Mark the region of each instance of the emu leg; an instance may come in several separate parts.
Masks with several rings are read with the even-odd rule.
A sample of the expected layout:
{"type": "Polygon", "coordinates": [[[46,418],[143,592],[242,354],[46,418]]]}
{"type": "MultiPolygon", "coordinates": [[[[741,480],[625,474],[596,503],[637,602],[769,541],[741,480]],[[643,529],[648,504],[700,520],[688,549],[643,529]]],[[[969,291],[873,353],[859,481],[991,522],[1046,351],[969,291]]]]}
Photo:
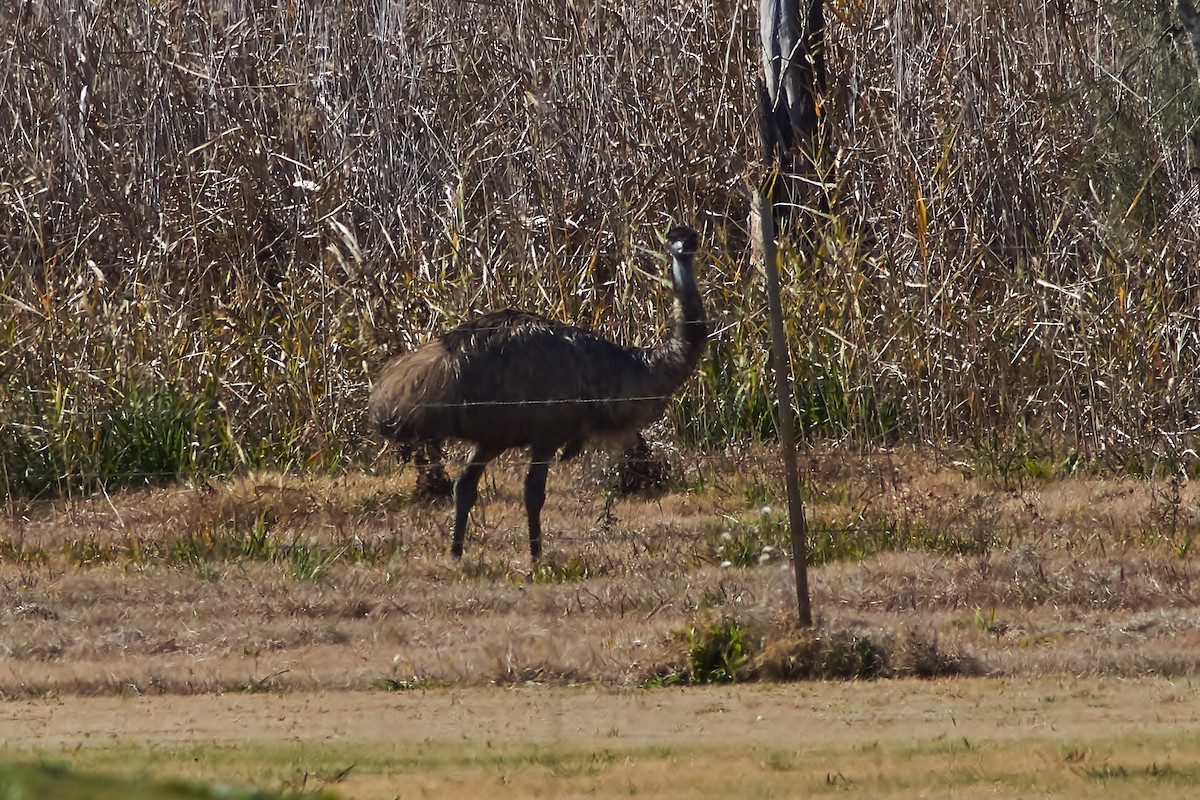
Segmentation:
{"type": "Polygon", "coordinates": [[[462,558],[465,532],[469,514],[478,497],[478,483],[487,463],[498,455],[499,451],[479,446],[474,450],[468,463],[454,484],[455,518],[451,554],[456,558],[462,558]]]}
{"type": "Polygon", "coordinates": [[[540,520],[540,513],[545,501],[545,487],[551,459],[553,459],[556,448],[541,449],[535,447],[531,453],[531,463],[526,477],[524,490],[529,529],[530,551],[534,561],[540,558],[542,547],[542,536],[540,520]]]}

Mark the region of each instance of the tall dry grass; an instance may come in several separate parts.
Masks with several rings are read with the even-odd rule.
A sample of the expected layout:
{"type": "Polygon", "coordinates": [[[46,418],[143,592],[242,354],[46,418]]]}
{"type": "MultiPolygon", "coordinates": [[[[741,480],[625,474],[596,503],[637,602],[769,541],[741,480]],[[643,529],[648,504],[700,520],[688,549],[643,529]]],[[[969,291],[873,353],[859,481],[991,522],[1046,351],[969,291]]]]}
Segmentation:
{"type": "MultiPolygon", "coordinates": [[[[753,103],[755,7],[750,2],[674,5],[656,0],[548,8],[521,0],[481,3],[271,3],[249,0],[164,0],[153,5],[85,0],[32,0],[0,9],[0,127],[14,132],[0,141],[0,383],[5,484],[10,495],[68,491],[264,464],[341,466],[369,451],[359,413],[371,373],[384,357],[485,306],[524,305],[628,341],[647,341],[662,329],[661,301],[644,271],[655,270],[656,233],[675,218],[694,221],[713,250],[702,278],[717,330],[703,373],[672,406],[671,422],[686,444],[716,446],[772,435],[762,300],[746,249],[746,185],[758,156],[753,103]]],[[[800,417],[809,436],[1008,442],[1021,435],[1120,463],[1150,452],[1185,459],[1196,427],[1198,209],[1187,144],[1196,127],[1197,71],[1170,2],[831,3],[826,103],[829,212],[815,264],[788,263],[787,295],[800,417]]]]}
{"type": "Polygon", "coordinates": [[[1148,447],[1178,455],[1195,429],[1197,334],[1195,310],[1200,206],[1187,137],[1196,130],[1196,73],[1186,38],[1177,30],[1172,3],[1017,3],[975,6],[896,3],[857,23],[854,36],[836,42],[833,63],[843,65],[830,106],[838,181],[838,213],[824,281],[832,293],[820,322],[847,342],[843,348],[822,348],[836,364],[863,364],[859,386],[872,379],[903,400],[900,429],[931,437],[978,436],[983,430],[1024,426],[1090,452],[1148,447]]]}

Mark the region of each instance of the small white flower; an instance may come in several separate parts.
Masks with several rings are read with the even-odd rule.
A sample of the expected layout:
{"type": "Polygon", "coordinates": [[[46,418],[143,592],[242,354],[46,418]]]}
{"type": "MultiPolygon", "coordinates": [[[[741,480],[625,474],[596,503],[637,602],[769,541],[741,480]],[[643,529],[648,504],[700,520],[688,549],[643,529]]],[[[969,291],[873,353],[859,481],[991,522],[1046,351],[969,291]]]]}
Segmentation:
{"type": "Polygon", "coordinates": [[[725,542],[729,542],[732,540],[732,536],[730,532],[726,531],[721,534],[720,538],[725,542]]]}

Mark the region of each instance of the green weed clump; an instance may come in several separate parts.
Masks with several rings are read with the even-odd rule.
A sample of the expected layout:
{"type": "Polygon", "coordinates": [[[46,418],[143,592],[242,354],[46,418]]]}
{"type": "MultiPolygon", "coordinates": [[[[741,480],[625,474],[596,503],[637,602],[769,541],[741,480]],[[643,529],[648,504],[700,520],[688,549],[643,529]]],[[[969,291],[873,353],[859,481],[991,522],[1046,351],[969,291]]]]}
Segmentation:
{"type": "Polygon", "coordinates": [[[663,686],[687,683],[724,683],[740,681],[868,680],[904,674],[926,677],[970,672],[962,659],[943,653],[932,639],[913,634],[898,645],[888,639],[849,631],[804,630],[769,640],[752,632],[750,627],[732,618],[724,618],[693,629],[690,633],[686,665],[677,670],[664,670],[649,680],[648,685],[663,686]]]}
{"type": "Polygon", "coordinates": [[[295,531],[288,533],[268,508],[252,517],[234,517],[214,520],[168,536],[153,532],[130,532],[119,540],[102,540],[90,535],[67,538],[60,546],[32,545],[19,538],[0,537],[0,562],[24,566],[49,564],[61,559],[73,567],[91,567],[108,564],[139,566],[163,566],[188,572],[205,581],[220,579],[223,565],[257,563],[278,565],[287,579],[299,582],[319,583],[339,564],[364,564],[377,567],[386,563],[400,551],[401,545],[394,540],[380,538],[368,541],[355,537],[336,537],[328,541],[295,531]]]}
{"type": "Polygon", "coordinates": [[[229,473],[236,464],[229,451],[227,422],[210,389],[188,397],[172,383],[153,386],[130,381],[106,398],[97,397],[78,382],[45,389],[20,387],[0,425],[2,476],[8,495],[29,498],[84,494],[141,485],[160,485],[193,475],[229,473]]]}
{"type": "Polygon", "coordinates": [[[530,580],[534,583],[557,584],[587,580],[596,577],[606,575],[608,571],[607,567],[590,563],[587,559],[577,555],[570,558],[560,565],[542,564],[534,568],[530,575],[530,580]]]}
{"type": "Polygon", "coordinates": [[[721,683],[736,681],[749,656],[748,631],[736,621],[726,619],[712,625],[706,629],[694,633],[688,661],[689,677],[693,683],[721,683]]]}
{"type": "Polygon", "coordinates": [[[686,636],[688,649],[685,664],[676,668],[662,668],[644,682],[650,687],[661,687],[692,683],[727,683],[736,681],[745,677],[744,669],[751,655],[750,633],[748,628],[732,618],[724,618],[717,621],[710,621],[692,629],[686,636]]]}
{"type": "MultiPolygon", "coordinates": [[[[810,567],[841,561],[862,561],[877,553],[894,551],[921,550],[949,555],[983,555],[996,544],[994,533],[984,528],[962,530],[939,527],[933,528],[907,520],[873,515],[868,517],[846,520],[810,519],[807,523],[807,557],[810,567]]],[[[707,545],[712,560],[725,568],[747,568],[789,559],[792,551],[788,517],[764,507],[750,520],[729,519],[720,532],[711,536],[707,545]]]]}

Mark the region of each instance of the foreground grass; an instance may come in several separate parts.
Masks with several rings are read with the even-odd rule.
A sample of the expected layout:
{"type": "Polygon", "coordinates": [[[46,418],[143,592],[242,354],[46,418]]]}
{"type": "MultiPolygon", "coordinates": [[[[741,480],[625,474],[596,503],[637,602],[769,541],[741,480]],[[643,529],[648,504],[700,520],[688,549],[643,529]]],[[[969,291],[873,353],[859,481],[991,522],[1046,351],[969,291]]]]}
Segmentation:
{"type": "MultiPolygon", "coordinates": [[[[154,779],[146,777],[118,777],[111,774],[111,764],[97,764],[94,771],[78,770],[61,761],[49,762],[0,764],[0,800],[22,800],[26,798],[51,798],[55,800],[208,800],[279,800],[284,796],[276,792],[219,785],[210,787],[201,783],[174,778],[154,779]]],[[[301,793],[289,792],[286,796],[295,800],[319,800],[332,797],[326,793],[301,793]]]]}
{"type": "Polygon", "coordinates": [[[674,742],[636,747],[586,748],[574,743],[532,745],[522,742],[478,741],[337,745],[308,742],[271,746],[205,746],[174,750],[142,745],[78,750],[66,755],[76,774],[111,770],[113,764],[138,764],[138,771],[169,782],[152,785],[123,778],[110,779],[111,793],[102,793],[100,779],[82,778],[52,785],[78,787],[78,793],[38,793],[57,773],[23,767],[7,772],[37,790],[26,796],[172,798],[217,796],[196,788],[200,779],[277,786],[282,794],[224,793],[220,797],[330,797],[388,800],[395,797],[454,798],[487,794],[501,787],[513,797],[614,797],[647,796],[659,798],[824,796],[846,794],[879,798],[936,797],[1052,796],[1061,798],[1124,797],[1191,798],[1200,775],[1200,737],[1196,734],[1098,736],[1064,741],[1031,732],[1028,737],[1012,740],[953,738],[917,743],[863,740],[846,746],[803,749],[746,746],[733,737],[723,746],[689,746],[686,731],[674,742]]]}

